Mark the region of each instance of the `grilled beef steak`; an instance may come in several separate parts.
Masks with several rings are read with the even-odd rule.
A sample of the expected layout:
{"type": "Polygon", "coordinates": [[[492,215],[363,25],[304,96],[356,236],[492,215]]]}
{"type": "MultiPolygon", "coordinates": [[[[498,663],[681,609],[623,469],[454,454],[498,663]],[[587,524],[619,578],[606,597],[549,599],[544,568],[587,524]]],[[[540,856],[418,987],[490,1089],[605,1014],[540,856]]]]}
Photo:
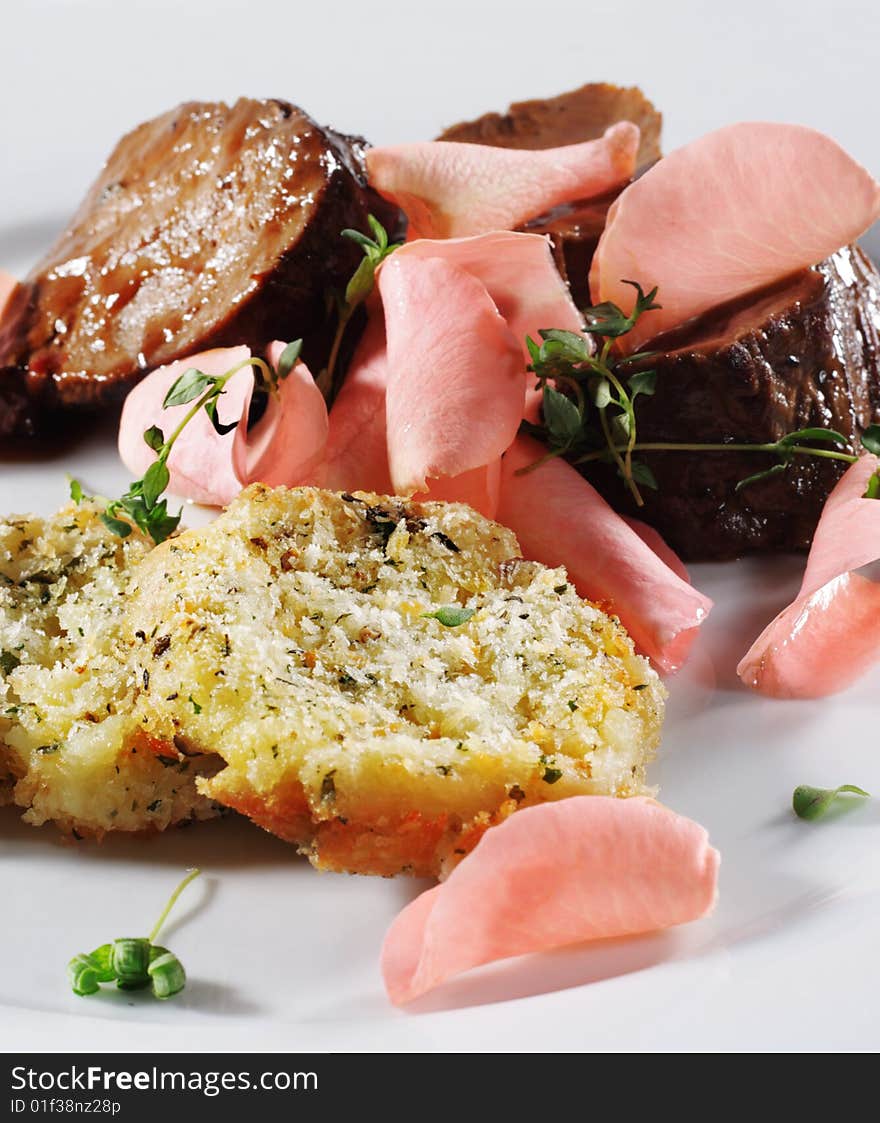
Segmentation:
{"type": "MultiPolygon", "coordinates": [[[[646,364],[657,371],[656,395],[637,399],[636,412],[639,442],[773,442],[790,432],[805,427],[834,428],[846,436],[857,450],[859,432],[870,423],[880,421],[880,275],[864,254],[853,246],[765,291],[717,309],[645,345],[645,349],[662,351],[646,364]]],[[[650,466],[660,487],[656,492],[644,488],[645,507],[638,511],[612,468],[587,466],[584,473],[616,508],[639,517],[656,527],[675,550],[689,560],[731,558],[746,553],[808,549],[824,500],[845,469],[845,462],[798,456],[786,472],[735,492],[737,482],[775,463],[773,457],[757,453],[647,452],[639,456],[650,466]]]]}
{"type": "Polygon", "coordinates": [[[319,365],[326,342],[326,294],[330,287],[342,287],[357,265],[361,250],[339,234],[346,226],[366,230],[366,215],[383,206],[366,187],[361,158],[364,144],[320,127],[299,109],[283,101],[243,99],[234,104],[189,102],[135,129],[119,142],[67,230],[15,292],[0,331],[0,434],[33,432],[44,416],[59,407],[89,407],[119,398],[147,370],[208,347],[245,343],[258,350],[274,338],[306,337],[306,358],[319,365]]]}
{"type": "MultiPolygon", "coordinates": [[[[611,124],[626,120],[639,125],[641,137],[637,163],[641,171],[660,158],[661,115],[637,87],[624,88],[602,83],[589,84],[554,98],[514,103],[505,114],[490,113],[473,121],[456,125],[443,132],[438,139],[521,149],[543,149],[597,139],[611,124]]],[[[557,266],[568,282],[575,302],[582,307],[590,303],[588,277],[592,257],[605,223],[608,209],[619,192],[615,191],[599,198],[563,206],[526,224],[522,229],[535,233],[550,234],[557,266]]]]}

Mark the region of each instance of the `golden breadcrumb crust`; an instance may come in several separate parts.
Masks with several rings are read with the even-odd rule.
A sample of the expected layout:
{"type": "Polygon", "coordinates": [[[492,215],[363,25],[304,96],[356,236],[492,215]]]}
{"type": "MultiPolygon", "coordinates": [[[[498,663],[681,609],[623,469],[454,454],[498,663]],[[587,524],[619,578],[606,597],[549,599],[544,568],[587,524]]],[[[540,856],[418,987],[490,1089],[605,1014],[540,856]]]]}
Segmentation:
{"type": "Polygon", "coordinates": [[[319,868],[365,873],[434,875],[447,869],[472,847],[487,827],[520,807],[576,794],[634,795],[646,791],[644,772],[659,739],[665,690],[617,621],[577,596],[563,572],[522,560],[514,534],[461,505],[411,502],[366,494],[342,495],[311,489],[270,489],[257,485],[249,489],[210,527],[185,532],[144,555],[127,573],[121,611],[82,678],[70,670],[34,668],[29,679],[34,710],[10,738],[40,784],[25,788],[40,816],[61,820],[108,762],[124,763],[127,784],[144,761],[166,760],[169,774],[182,762],[215,760],[215,771],[196,780],[204,799],[235,809],[302,849],[319,868]],[[48,729],[58,750],[34,762],[35,743],[48,729]]]}
{"type": "Polygon", "coordinates": [[[109,830],[137,831],[162,829],[173,823],[216,815],[221,809],[195,789],[195,774],[215,771],[219,763],[213,755],[192,761],[162,744],[163,757],[136,741],[121,745],[112,732],[122,722],[114,707],[131,694],[126,669],[119,664],[116,648],[130,572],[150,551],[152,544],[135,530],[123,541],[102,524],[96,504],[87,501],[79,506],[72,503],[50,518],[15,516],[0,521],[0,803],[15,803],[26,810],[24,818],[35,826],[52,819],[63,830],[78,835],[100,835],[109,830]],[[84,725],[96,729],[89,754],[70,766],[65,743],[84,725]],[[113,691],[95,688],[109,674],[116,681],[113,691]]]}

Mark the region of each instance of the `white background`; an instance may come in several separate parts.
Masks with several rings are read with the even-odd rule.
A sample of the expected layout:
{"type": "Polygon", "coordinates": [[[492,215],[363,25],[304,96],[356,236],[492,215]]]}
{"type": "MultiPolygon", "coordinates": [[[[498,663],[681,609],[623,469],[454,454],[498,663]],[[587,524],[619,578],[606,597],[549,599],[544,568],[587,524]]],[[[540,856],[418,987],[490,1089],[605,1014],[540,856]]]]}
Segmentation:
{"type": "MultiPolygon", "coordinates": [[[[875,675],[832,703],[783,704],[761,700],[735,688],[735,658],[797,586],[797,562],[698,567],[694,578],[718,603],[686,673],[675,680],[663,755],[653,774],[667,803],[705,823],[723,854],[721,902],[712,920],[660,936],[555,954],[461,982],[408,1015],[389,1009],[382,993],[376,957],[384,928],[418,885],[316,876],[282,844],[238,824],[221,823],[155,840],[65,850],[50,831],[35,832],[0,813],[0,1047],[264,1048],[749,1049],[878,1048],[880,995],[875,953],[880,939],[880,800],[834,822],[810,825],[795,822],[786,807],[794,784],[854,782],[880,793],[875,675]],[[184,866],[197,860],[210,871],[168,938],[190,969],[193,983],[175,1003],[160,1007],[111,995],[89,1003],[65,993],[62,970],[66,958],[149,918],[184,866]]],[[[553,94],[593,79],[640,85],[664,112],[666,150],[721,124],[749,117],[802,122],[830,132],[876,173],[880,172],[877,78],[880,21],[874,4],[652,2],[417,3],[265,3],[6,3],[1,21],[3,96],[0,100],[0,267],[22,267],[66,218],[119,134],[185,98],[279,96],[298,102],[318,119],[382,143],[431,137],[443,126],[521,98],[553,94]]],[[[0,463],[0,508],[51,508],[60,499],[66,462],[61,455],[47,464],[0,463]]],[[[69,467],[103,490],[120,473],[109,441],[77,453],[69,467]]]]}

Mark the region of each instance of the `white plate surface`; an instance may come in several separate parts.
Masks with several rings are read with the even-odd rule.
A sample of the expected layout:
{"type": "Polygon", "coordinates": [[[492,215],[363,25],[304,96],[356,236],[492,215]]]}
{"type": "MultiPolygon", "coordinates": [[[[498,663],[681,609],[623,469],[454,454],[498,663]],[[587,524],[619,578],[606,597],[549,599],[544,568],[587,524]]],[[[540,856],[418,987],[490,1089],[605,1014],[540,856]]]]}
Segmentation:
{"type": "MultiPolygon", "coordinates": [[[[667,804],[705,824],[723,855],[720,904],[712,918],[673,932],[517,960],[461,979],[404,1014],[387,1005],[378,970],[378,953],[385,927],[420,884],[316,874],[287,847],[244,822],[226,820],[151,839],[66,847],[51,830],[24,828],[10,809],[0,813],[0,1048],[351,1049],[395,1050],[876,1049],[880,1044],[876,950],[880,937],[880,798],[820,824],[800,823],[788,810],[792,788],[801,781],[830,786],[849,781],[880,793],[876,674],[835,700],[811,703],[774,703],[744,692],[735,680],[734,663],[761,627],[793,595],[801,562],[780,560],[694,567],[693,579],[717,604],[686,670],[674,679],[662,755],[651,773],[667,804]],[[114,936],[145,929],[183,869],[196,863],[207,872],[186,897],[166,937],[191,971],[188,990],[169,1005],[112,992],[87,1001],[68,993],[63,970],[69,956],[114,936]]],[[[117,131],[187,95],[215,96],[262,90],[284,64],[286,77],[269,85],[345,125],[387,140],[429,135],[442,123],[531,93],[552,92],[593,76],[641,82],[663,104],[674,142],[728,120],[760,116],[804,120],[835,133],[867,161],[869,26],[872,8],[842,4],[831,33],[820,17],[825,5],[798,4],[795,24],[752,2],[741,4],[741,24],[711,25],[704,5],[638,6],[628,41],[606,45],[601,76],[585,66],[604,18],[620,7],[595,4],[585,25],[582,5],[541,4],[543,19],[571,29],[544,51],[509,19],[516,5],[468,7],[469,36],[452,34],[465,9],[453,2],[433,31],[438,49],[423,56],[426,76],[412,62],[428,28],[412,25],[413,5],[388,5],[370,35],[396,35],[398,62],[378,68],[369,98],[357,80],[358,36],[336,40],[340,63],[330,72],[297,48],[290,8],[256,3],[249,10],[280,29],[260,57],[249,38],[240,71],[220,49],[207,59],[196,49],[207,12],[221,16],[212,32],[230,53],[240,29],[224,4],[175,6],[169,56],[158,66],[157,3],[137,31],[152,68],[132,67],[130,93],[109,98],[100,66],[120,65],[135,28],[108,24],[98,5],[38,4],[16,16],[19,42],[40,41],[42,74],[26,124],[8,98],[0,116],[3,147],[30,176],[3,176],[0,267],[21,270],[43,249],[117,131]],[[822,63],[829,51],[851,69],[846,99],[828,107],[803,76],[804,60],[822,63]],[[52,132],[49,110],[63,95],[65,129],[52,132]],[[47,40],[39,21],[52,17],[60,32],[47,40]],[[751,58],[752,83],[740,82],[744,57],[751,58]],[[420,97],[400,99],[401,80],[420,97]],[[774,35],[786,37],[786,50],[771,49],[774,35]],[[666,57],[654,47],[661,35],[670,46],[666,57]],[[753,39],[759,9],[764,40],[753,39]],[[69,174],[51,175],[58,158],[69,174]]],[[[85,435],[45,459],[0,459],[0,509],[48,512],[65,500],[67,471],[108,495],[126,482],[108,430],[85,435]]],[[[26,83],[29,56],[9,60],[26,83]]],[[[329,15],[308,31],[329,35],[329,15]]]]}

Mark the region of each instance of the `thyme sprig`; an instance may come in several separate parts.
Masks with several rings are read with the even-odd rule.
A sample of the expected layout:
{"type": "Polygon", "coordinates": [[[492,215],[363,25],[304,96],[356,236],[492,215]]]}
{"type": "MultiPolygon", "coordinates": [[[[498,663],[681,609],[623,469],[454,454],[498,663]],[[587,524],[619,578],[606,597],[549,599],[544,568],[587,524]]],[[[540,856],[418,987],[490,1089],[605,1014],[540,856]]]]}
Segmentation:
{"type": "MultiPolygon", "coordinates": [[[[245,367],[251,366],[258,375],[260,388],[267,394],[277,394],[280,383],[288,377],[300,354],[303,341],[295,340],[284,348],[275,370],[260,357],[249,357],[219,376],[206,373],[196,368],[188,368],[170,387],[163,401],[164,409],[193,404],[167,438],[159,426],[151,425],[143,434],[144,443],[157,454],[141,479],[135,480],[123,495],[114,500],[92,497],[105,504],[100,520],[120,538],[127,538],[135,525],[157,544],[166,540],[178,527],[182,512],[169,514],[166,498],[161,498],[171,480],[167,462],[175,444],[186,427],[200,411],[204,410],[216,432],[222,436],[234,430],[239,422],[222,423],[218,414],[218,404],[230,379],[245,367]]],[[[85,497],[81,484],[75,480],[70,480],[70,496],[78,505],[85,497]]]]}
{"type": "MultiPolygon", "coordinates": [[[[746,452],[773,456],[773,463],[747,476],[736,485],[737,491],[786,471],[797,456],[810,456],[852,463],[859,458],[849,450],[849,440],[836,430],[814,427],[798,429],[773,442],[639,442],[635,405],[640,395],[652,396],[657,390],[657,372],[644,366],[657,352],[642,352],[621,356],[615,342],[633,328],[644,313],[662,307],[656,303],[657,287],[646,294],[636,281],[623,281],[636,289],[636,303],[629,316],[611,301],[584,309],[585,328],[582,333],[554,329],[540,330],[541,344],[526,338],[531,361],[528,369],[535,374],[537,388],[542,391],[542,424],[523,423],[523,429],[546,443],[548,454],[519,472],[528,472],[552,457],[563,456],[576,466],[593,462],[613,464],[638,507],[644,504],[641,488],[657,489],[657,482],[648,464],[638,454],[648,452],[746,452]]],[[[870,426],[862,435],[862,444],[870,451],[880,450],[880,426],[870,426]]],[[[880,475],[873,477],[866,496],[880,498],[880,475]]]]}
{"type": "Polygon", "coordinates": [[[356,310],[363,304],[374,288],[376,271],[381,263],[403,243],[390,243],[388,233],[378,219],[370,213],[367,219],[373,238],[360,231],[348,228],[341,232],[342,236],[354,242],[361,247],[364,255],[342,294],[336,293],[333,298],[337,309],[337,324],[327,363],[316,379],[316,384],[330,404],[339,390],[337,368],[341,345],[347,329],[356,310]]]}

